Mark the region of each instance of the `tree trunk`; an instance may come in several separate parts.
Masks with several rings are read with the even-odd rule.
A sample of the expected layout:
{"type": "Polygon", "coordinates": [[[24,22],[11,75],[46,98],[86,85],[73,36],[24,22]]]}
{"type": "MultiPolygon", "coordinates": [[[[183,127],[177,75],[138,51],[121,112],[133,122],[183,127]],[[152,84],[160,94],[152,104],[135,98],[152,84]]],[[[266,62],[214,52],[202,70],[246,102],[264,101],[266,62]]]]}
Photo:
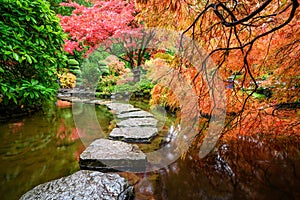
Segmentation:
{"type": "Polygon", "coordinates": [[[136,83],[140,81],[141,67],[139,66],[135,67],[137,68],[133,68],[132,72],[133,70],[134,81],[133,79],[134,83],[136,83]]]}

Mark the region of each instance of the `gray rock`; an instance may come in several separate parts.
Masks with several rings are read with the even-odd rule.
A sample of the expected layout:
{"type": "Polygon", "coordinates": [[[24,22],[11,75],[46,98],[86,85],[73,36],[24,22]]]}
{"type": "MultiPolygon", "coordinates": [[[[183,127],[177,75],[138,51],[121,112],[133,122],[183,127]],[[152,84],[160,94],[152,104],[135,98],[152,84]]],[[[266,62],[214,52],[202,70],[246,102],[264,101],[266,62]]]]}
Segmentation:
{"type": "Polygon", "coordinates": [[[117,174],[106,174],[99,172],[93,171],[81,170],[69,176],[65,177],[42,184],[37,186],[23,195],[20,200],[42,200],[53,200],[51,199],[60,200],[92,200],[90,199],[99,200],[118,200],[133,199],[133,187],[122,177],[117,174]]]}
{"type": "Polygon", "coordinates": [[[115,111],[117,115],[118,114],[125,113],[127,112],[140,111],[140,109],[134,108],[134,106],[130,104],[120,103],[109,103],[105,104],[109,109],[115,111]]]}
{"type": "Polygon", "coordinates": [[[72,99],[72,102],[75,103],[86,103],[90,102],[90,99],[87,99],[79,98],[76,97],[72,99]]]}
{"type": "Polygon", "coordinates": [[[101,105],[104,101],[105,100],[94,99],[96,100],[92,100],[89,102],[88,103],[92,104],[101,105]]]}
{"type": "Polygon", "coordinates": [[[117,118],[121,119],[134,118],[141,118],[154,117],[151,113],[141,110],[133,112],[128,112],[117,115],[117,118]]]}
{"type": "Polygon", "coordinates": [[[72,102],[74,100],[78,100],[78,98],[77,97],[73,97],[69,96],[70,97],[66,96],[58,96],[58,100],[59,99],[66,101],[72,102]]]}
{"type": "Polygon", "coordinates": [[[157,135],[157,128],[151,127],[125,127],[121,128],[116,128],[112,130],[109,136],[110,139],[126,141],[126,142],[145,143],[149,143],[153,138],[153,137],[157,135]]]}
{"type": "Polygon", "coordinates": [[[144,153],[135,145],[126,143],[121,141],[116,141],[105,139],[97,139],[89,145],[85,151],[80,155],[80,160],[79,162],[81,169],[89,169],[96,170],[104,172],[115,171],[124,171],[139,172],[145,170],[146,162],[146,157],[144,153]]]}
{"type": "Polygon", "coordinates": [[[118,122],[117,123],[117,127],[136,127],[141,126],[156,127],[157,123],[157,120],[154,118],[131,118],[118,122]]]}

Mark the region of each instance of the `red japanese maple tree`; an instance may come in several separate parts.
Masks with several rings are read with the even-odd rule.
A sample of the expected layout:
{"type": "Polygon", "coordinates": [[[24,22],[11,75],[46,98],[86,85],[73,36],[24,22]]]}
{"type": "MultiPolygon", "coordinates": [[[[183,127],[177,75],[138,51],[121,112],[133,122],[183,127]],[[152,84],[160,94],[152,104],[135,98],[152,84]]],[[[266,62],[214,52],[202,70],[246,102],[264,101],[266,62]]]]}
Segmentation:
{"type": "Polygon", "coordinates": [[[135,3],[131,1],[117,0],[103,1],[95,0],[93,7],[87,7],[78,4],[74,2],[66,3],[61,3],[62,6],[66,6],[75,8],[73,11],[71,16],[59,16],[61,20],[61,26],[63,27],[64,31],[68,33],[71,39],[66,40],[64,49],[72,55],[74,50],[82,51],[84,46],[88,46],[90,48],[86,54],[93,52],[102,42],[109,38],[114,37],[125,32],[128,33],[132,33],[140,27],[135,19],[136,10],[134,4],[135,3]]]}

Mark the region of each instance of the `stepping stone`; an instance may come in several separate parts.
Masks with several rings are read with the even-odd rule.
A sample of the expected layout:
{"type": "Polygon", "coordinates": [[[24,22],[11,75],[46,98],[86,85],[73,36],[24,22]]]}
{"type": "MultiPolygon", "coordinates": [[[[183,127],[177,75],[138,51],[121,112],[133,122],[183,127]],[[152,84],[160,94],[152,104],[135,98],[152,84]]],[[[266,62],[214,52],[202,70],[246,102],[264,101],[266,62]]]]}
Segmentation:
{"type": "Polygon", "coordinates": [[[138,110],[140,111],[130,112],[124,113],[117,115],[117,118],[121,119],[134,118],[142,118],[153,117],[151,118],[155,117],[150,113],[142,110],[138,110]]]}
{"type": "Polygon", "coordinates": [[[103,100],[92,100],[89,102],[88,103],[92,104],[101,105],[103,102],[103,100]]]}
{"type": "Polygon", "coordinates": [[[81,170],[69,176],[65,177],[42,184],[37,186],[23,195],[20,200],[36,200],[45,199],[68,200],[98,199],[109,200],[120,200],[131,199],[134,194],[134,190],[132,185],[131,187],[126,179],[116,174],[107,174],[99,172],[93,171],[81,170]]]}
{"type": "Polygon", "coordinates": [[[87,103],[91,100],[89,99],[84,99],[76,98],[77,97],[73,98],[71,102],[76,103],[87,103]]]}
{"type": "Polygon", "coordinates": [[[117,127],[146,127],[144,126],[152,127],[156,127],[158,121],[154,118],[131,118],[118,122],[117,123],[117,127]]]}
{"type": "Polygon", "coordinates": [[[140,111],[140,109],[134,108],[134,106],[130,104],[118,103],[109,103],[105,104],[109,109],[115,111],[117,115],[118,114],[125,113],[127,112],[140,111]]]}
{"type": "Polygon", "coordinates": [[[130,144],[120,141],[115,141],[107,139],[97,139],[89,145],[85,151],[80,155],[80,159],[79,163],[81,169],[87,169],[100,171],[104,172],[115,171],[123,171],[140,172],[144,172],[146,165],[146,155],[139,149],[137,145],[130,144]]]}
{"type": "Polygon", "coordinates": [[[121,128],[116,128],[112,130],[109,136],[110,139],[126,141],[126,142],[145,143],[150,143],[154,136],[156,136],[158,131],[157,128],[151,127],[125,127],[121,128]]]}

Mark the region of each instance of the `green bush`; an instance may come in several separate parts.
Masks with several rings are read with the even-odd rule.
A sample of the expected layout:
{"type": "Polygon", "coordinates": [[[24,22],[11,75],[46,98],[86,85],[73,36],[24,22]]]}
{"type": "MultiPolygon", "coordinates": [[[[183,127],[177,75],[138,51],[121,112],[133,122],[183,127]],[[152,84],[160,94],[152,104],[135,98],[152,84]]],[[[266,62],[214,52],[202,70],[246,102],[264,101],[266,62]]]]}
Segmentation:
{"type": "Polygon", "coordinates": [[[114,90],[113,92],[122,93],[130,92],[134,92],[135,91],[135,87],[134,85],[126,84],[121,84],[119,85],[115,85],[114,90]]]}
{"type": "Polygon", "coordinates": [[[1,16],[0,25],[0,96],[2,96],[0,102],[0,112],[15,112],[15,110],[23,111],[27,108],[35,108],[41,104],[44,100],[53,98],[56,93],[56,89],[58,88],[56,70],[65,67],[66,59],[66,55],[62,48],[65,36],[62,29],[59,24],[59,19],[50,8],[49,2],[42,0],[0,0],[0,15],[1,16]]]}
{"type": "Polygon", "coordinates": [[[107,77],[103,77],[102,80],[101,78],[97,87],[97,91],[100,97],[102,96],[100,95],[109,95],[112,93],[127,93],[127,92],[136,94],[137,95],[150,95],[152,88],[156,85],[149,80],[145,79],[144,79],[140,81],[133,85],[129,83],[126,83],[117,85],[115,81],[116,77],[110,76],[109,78],[107,77]]]}
{"type": "Polygon", "coordinates": [[[69,59],[68,62],[67,62],[69,67],[74,66],[79,66],[79,62],[77,60],[73,59],[69,59]]]}
{"type": "Polygon", "coordinates": [[[155,85],[155,84],[150,81],[151,80],[145,79],[143,79],[141,80],[135,84],[135,92],[142,92],[146,94],[150,94],[151,91],[155,85]]]}
{"type": "MultiPolygon", "coordinates": [[[[48,0],[48,1],[50,4],[50,8],[56,12],[58,14],[60,14],[64,16],[69,15],[71,15],[73,10],[75,9],[73,8],[64,6],[60,6],[60,3],[65,2],[69,2],[66,0],[48,0]]],[[[92,6],[92,3],[88,1],[84,0],[72,0],[72,2],[75,2],[81,5],[88,6],[88,7],[92,6]]]]}

